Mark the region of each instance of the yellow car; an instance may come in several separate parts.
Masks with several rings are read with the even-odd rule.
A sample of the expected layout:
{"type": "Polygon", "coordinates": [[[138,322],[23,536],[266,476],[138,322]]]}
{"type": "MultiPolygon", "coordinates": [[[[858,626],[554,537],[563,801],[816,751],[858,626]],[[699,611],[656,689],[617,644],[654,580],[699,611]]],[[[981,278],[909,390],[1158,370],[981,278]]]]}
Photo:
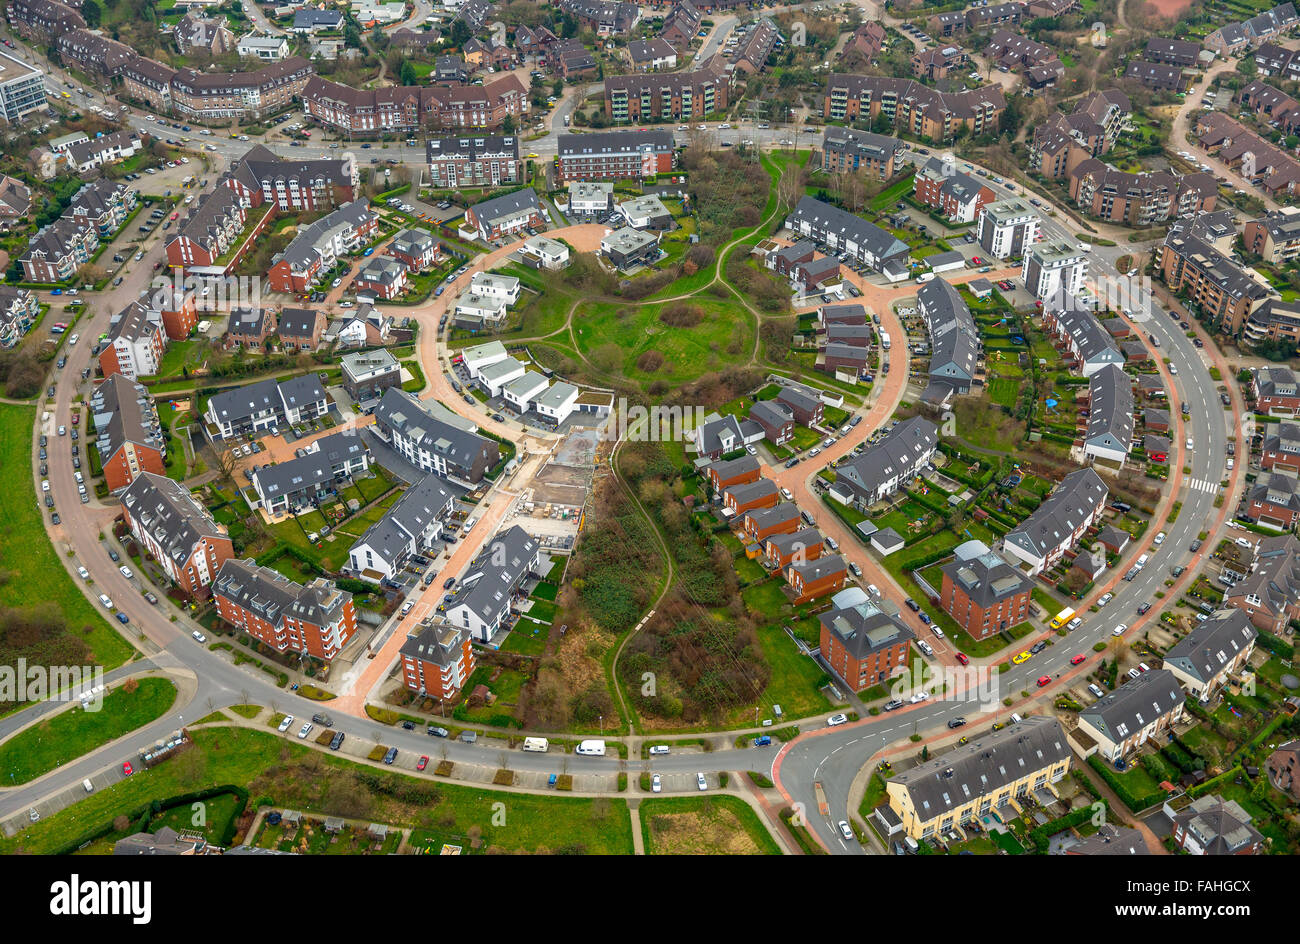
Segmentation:
{"type": "Polygon", "coordinates": [[[1022,651],[1013,657],[1012,663],[1017,665],[1022,664],[1031,658],[1031,654],[1027,651],[1022,651]]]}
{"type": "Polygon", "coordinates": [[[526,156],[531,159],[535,159],[539,157],[540,156],[536,153],[530,153],[526,156]]]}

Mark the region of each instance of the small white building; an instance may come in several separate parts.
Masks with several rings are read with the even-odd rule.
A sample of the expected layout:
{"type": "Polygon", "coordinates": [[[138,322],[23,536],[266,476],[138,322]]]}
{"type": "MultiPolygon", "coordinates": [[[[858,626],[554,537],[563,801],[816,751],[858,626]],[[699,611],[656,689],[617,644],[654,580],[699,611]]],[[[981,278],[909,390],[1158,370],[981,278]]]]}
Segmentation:
{"type": "Polygon", "coordinates": [[[608,212],[613,207],[613,183],[605,182],[574,181],[569,184],[569,201],[568,214],[575,216],[589,216],[598,215],[608,212]]]}
{"type": "Polygon", "coordinates": [[[500,299],[480,295],[468,289],[457,299],[454,314],[454,319],[457,325],[469,328],[494,328],[500,326],[504,321],[508,312],[506,303],[500,299]]]}
{"type": "Polygon", "coordinates": [[[515,410],[521,414],[527,412],[534,399],[547,388],[547,380],[543,375],[529,369],[519,378],[513,381],[505,387],[503,392],[504,398],[515,410]]]}
{"type": "Polygon", "coordinates": [[[236,50],[241,57],[254,58],[269,62],[278,62],[288,57],[290,53],[290,47],[286,36],[271,36],[251,34],[240,39],[236,50]]]}
{"type": "Polygon", "coordinates": [[[543,236],[534,236],[525,241],[524,245],[519,251],[524,261],[539,268],[552,269],[561,269],[568,265],[570,254],[569,247],[563,243],[543,236]]]}
{"type": "Polygon", "coordinates": [[[477,379],[479,383],[488,393],[490,397],[500,396],[505,386],[525,375],[526,370],[523,364],[511,356],[480,369],[477,379]]]}
{"type": "Polygon", "coordinates": [[[576,386],[562,381],[556,381],[533,401],[533,408],[538,414],[551,420],[558,426],[573,412],[580,393],[576,386]]]}
{"type": "Polygon", "coordinates": [[[501,300],[507,305],[512,305],[516,303],[520,292],[520,280],[515,277],[491,273],[477,272],[472,276],[469,288],[472,293],[493,299],[501,300]]]}
{"type": "Polygon", "coordinates": [[[492,341],[464,349],[461,353],[462,361],[471,379],[478,380],[483,369],[504,360],[509,356],[501,341],[492,341]]]}

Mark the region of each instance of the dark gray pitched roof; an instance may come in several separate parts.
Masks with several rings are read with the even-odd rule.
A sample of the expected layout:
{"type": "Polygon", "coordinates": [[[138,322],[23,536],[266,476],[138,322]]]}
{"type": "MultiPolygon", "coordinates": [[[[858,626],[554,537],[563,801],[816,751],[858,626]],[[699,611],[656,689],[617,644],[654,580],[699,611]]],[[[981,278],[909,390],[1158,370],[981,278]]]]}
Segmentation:
{"type": "Polygon", "coordinates": [[[1031,716],[1002,730],[984,735],[943,755],[896,774],[890,782],[906,789],[919,818],[924,822],[967,805],[978,798],[991,795],[1031,773],[1063,762],[1068,764],[1071,755],[1063,728],[1054,717],[1031,716]]]}
{"type": "Polygon", "coordinates": [[[1164,658],[1165,666],[1174,666],[1201,683],[1209,682],[1242,651],[1252,645],[1258,633],[1243,610],[1235,609],[1217,611],[1207,621],[1200,623],[1180,641],[1167,651],[1164,658]]]}
{"type": "Polygon", "coordinates": [[[1159,718],[1175,710],[1185,699],[1174,673],[1164,669],[1146,672],[1122,685],[1079,713],[1079,719],[1115,743],[1122,742],[1159,718]]]}

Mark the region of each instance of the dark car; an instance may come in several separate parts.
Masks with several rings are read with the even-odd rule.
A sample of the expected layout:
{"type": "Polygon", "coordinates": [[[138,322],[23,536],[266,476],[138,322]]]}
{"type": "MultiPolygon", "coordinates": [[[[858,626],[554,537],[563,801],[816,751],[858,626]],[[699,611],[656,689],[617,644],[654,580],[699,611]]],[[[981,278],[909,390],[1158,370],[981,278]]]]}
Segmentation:
{"type": "Polygon", "coordinates": [[[52,495],[46,494],[44,499],[46,507],[52,509],[54,508],[54,500],[52,495]]]}
{"type": "Polygon", "coordinates": [[[898,699],[892,699],[883,706],[884,711],[892,711],[904,706],[904,702],[898,699]]]}
{"type": "Polygon", "coordinates": [[[1193,541],[1190,546],[1189,550],[1193,553],[1197,552],[1201,548],[1202,543],[1199,539],[1193,541]]]}
{"type": "Polygon", "coordinates": [[[1045,641],[1040,641],[1032,646],[1030,649],[1031,654],[1036,654],[1044,650],[1047,645],[1045,641]]]}
{"type": "Polygon", "coordinates": [[[318,713],[312,716],[312,722],[327,728],[333,727],[333,720],[329,715],[322,713],[318,713]]]}
{"type": "Polygon", "coordinates": [[[407,720],[408,721],[403,721],[401,726],[405,730],[414,730],[415,726],[414,722],[407,720]]]}
{"type": "Polygon", "coordinates": [[[152,605],[157,605],[158,601],[157,597],[154,593],[150,592],[146,592],[144,595],[145,599],[152,605]]]}
{"type": "Polygon", "coordinates": [[[75,470],[79,470],[81,466],[80,458],[74,455],[72,461],[73,466],[75,470]]]}
{"type": "Polygon", "coordinates": [[[397,757],[398,751],[396,748],[389,748],[383,759],[383,763],[387,765],[392,765],[397,757]]]}
{"type": "Polygon", "coordinates": [[[48,439],[46,435],[42,434],[39,438],[39,446],[43,447],[47,446],[48,439]]]}
{"type": "Polygon", "coordinates": [[[948,721],[947,724],[948,728],[955,729],[965,725],[967,722],[965,718],[959,716],[948,721]]]}
{"type": "Polygon", "coordinates": [[[48,459],[47,451],[45,447],[40,447],[38,455],[39,455],[39,459],[44,460],[48,459]]]}
{"type": "Polygon", "coordinates": [[[120,555],[114,550],[110,548],[108,551],[108,555],[113,562],[118,562],[120,559],[120,555]]]}
{"type": "Polygon", "coordinates": [[[45,463],[41,463],[39,467],[39,471],[40,475],[44,477],[48,475],[48,465],[45,463]]]}
{"type": "Polygon", "coordinates": [[[1151,604],[1148,602],[1143,602],[1137,609],[1138,615],[1143,615],[1148,612],[1151,608],[1151,604]]]}
{"type": "Polygon", "coordinates": [[[60,516],[57,512],[53,512],[51,516],[51,520],[52,524],[57,525],[61,524],[61,520],[60,516]]]}
{"type": "Polygon", "coordinates": [[[469,394],[464,394],[463,398],[465,402],[471,405],[474,405],[475,401],[474,397],[469,394]]]}
{"type": "Polygon", "coordinates": [[[331,739],[329,746],[331,750],[339,750],[345,738],[345,733],[341,732],[335,732],[331,739]]]}
{"type": "Polygon", "coordinates": [[[117,620],[124,625],[129,623],[129,619],[127,615],[123,612],[119,610],[116,614],[117,620]]]}
{"type": "Polygon", "coordinates": [[[907,607],[915,612],[919,612],[920,610],[919,604],[917,604],[912,598],[908,598],[904,601],[907,607]]]}
{"type": "Polygon", "coordinates": [[[456,577],[450,577],[445,580],[443,585],[444,589],[449,589],[455,585],[456,581],[456,577]]]}

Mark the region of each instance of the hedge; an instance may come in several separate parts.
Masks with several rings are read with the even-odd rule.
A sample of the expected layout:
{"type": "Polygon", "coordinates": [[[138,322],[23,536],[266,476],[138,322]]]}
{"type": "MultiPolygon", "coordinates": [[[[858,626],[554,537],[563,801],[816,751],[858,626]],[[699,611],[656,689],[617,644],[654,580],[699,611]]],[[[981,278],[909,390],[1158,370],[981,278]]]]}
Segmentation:
{"type": "MultiPolygon", "coordinates": [[[[1094,814],[1094,810],[1090,804],[1036,827],[1030,831],[1028,837],[1033,846],[1033,854],[1046,854],[1050,844],[1050,837],[1064,830],[1072,828],[1090,820],[1094,814]]],[[[1100,801],[1106,808],[1106,812],[1109,813],[1109,805],[1104,799],[1100,801]]]]}
{"type": "Polygon", "coordinates": [[[1194,798],[1201,796],[1236,778],[1242,774],[1242,767],[1238,764],[1218,776],[1204,781],[1188,790],[1188,795],[1194,798]]]}
{"type": "Polygon", "coordinates": [[[1143,795],[1135,795],[1129,788],[1127,782],[1120,777],[1109,765],[1095,754],[1088,758],[1088,763],[1106,782],[1126,806],[1135,813],[1153,806],[1165,798],[1165,792],[1158,789],[1143,795]]]}
{"type": "MultiPolygon", "coordinates": [[[[247,805],[249,797],[248,791],[243,787],[231,784],[225,784],[146,803],[136,808],[126,815],[134,823],[131,833],[147,831],[148,824],[157,816],[167,810],[229,793],[235,795],[239,801],[225,832],[212,840],[213,844],[222,847],[229,847],[233,840],[239,819],[247,805]]],[[[51,853],[51,855],[69,855],[86,845],[114,832],[113,820],[109,820],[51,853]]]]}
{"type": "Polygon", "coordinates": [[[1159,754],[1151,754],[1141,757],[1141,764],[1156,780],[1162,782],[1177,783],[1179,774],[1175,767],[1165,758],[1159,754]]]}
{"type": "Polygon", "coordinates": [[[1295,647],[1277,636],[1262,630],[1258,632],[1257,641],[1260,647],[1265,649],[1274,655],[1286,659],[1293,659],[1295,652],[1295,647]]]}

